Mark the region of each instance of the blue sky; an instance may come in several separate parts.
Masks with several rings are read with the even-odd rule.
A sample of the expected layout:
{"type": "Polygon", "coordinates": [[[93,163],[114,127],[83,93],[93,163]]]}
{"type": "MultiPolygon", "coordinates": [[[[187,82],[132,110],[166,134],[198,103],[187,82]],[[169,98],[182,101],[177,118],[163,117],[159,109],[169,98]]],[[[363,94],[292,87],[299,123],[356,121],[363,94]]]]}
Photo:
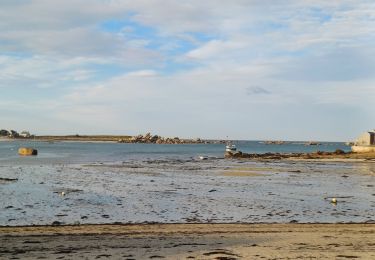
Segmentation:
{"type": "Polygon", "coordinates": [[[189,1],[163,0],[147,1],[91,0],[89,6],[85,0],[49,1],[45,0],[5,1],[0,2],[0,128],[23,130],[27,129],[36,134],[136,134],[150,132],[166,136],[247,139],[319,140],[345,141],[352,140],[361,132],[375,128],[375,3],[371,1],[300,1],[296,0],[274,1],[189,1]]]}

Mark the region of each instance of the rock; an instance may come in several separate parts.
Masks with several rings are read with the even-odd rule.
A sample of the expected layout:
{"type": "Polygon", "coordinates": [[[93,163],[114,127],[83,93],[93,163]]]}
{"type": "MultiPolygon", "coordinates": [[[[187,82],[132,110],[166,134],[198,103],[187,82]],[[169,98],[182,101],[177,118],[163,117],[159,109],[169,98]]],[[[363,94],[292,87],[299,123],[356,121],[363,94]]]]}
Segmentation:
{"type": "Polygon", "coordinates": [[[157,135],[155,135],[151,137],[150,141],[154,143],[158,140],[159,140],[159,136],[157,135]]]}
{"type": "Polygon", "coordinates": [[[334,153],[338,155],[342,154],[346,154],[345,153],[344,151],[340,149],[336,149],[334,153]]]}
{"type": "Polygon", "coordinates": [[[321,143],[313,141],[312,141],[305,143],[305,145],[310,146],[317,145],[321,145],[321,143]]]}
{"type": "Polygon", "coordinates": [[[149,131],[144,137],[145,140],[150,140],[151,138],[151,134],[149,131]]]}
{"type": "Polygon", "coordinates": [[[24,147],[20,147],[18,151],[19,155],[24,156],[34,156],[38,154],[38,151],[36,149],[24,147]]]}
{"type": "MultiPolygon", "coordinates": [[[[204,143],[211,143],[207,141],[204,141],[198,138],[194,140],[192,139],[180,139],[179,137],[169,138],[165,138],[158,135],[153,135],[150,133],[145,134],[147,135],[140,135],[131,137],[128,142],[135,143],[144,143],[165,144],[183,144],[204,143]]],[[[119,140],[120,143],[123,140],[119,140]]],[[[124,140],[125,143],[128,140],[124,140]]]]}

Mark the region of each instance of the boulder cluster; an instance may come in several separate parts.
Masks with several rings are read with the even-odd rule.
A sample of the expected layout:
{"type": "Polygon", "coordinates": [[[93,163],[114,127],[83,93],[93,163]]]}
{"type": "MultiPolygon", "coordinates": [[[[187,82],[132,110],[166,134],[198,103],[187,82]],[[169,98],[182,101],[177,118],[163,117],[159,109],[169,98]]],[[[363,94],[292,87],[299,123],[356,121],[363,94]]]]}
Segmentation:
{"type": "Polygon", "coordinates": [[[153,135],[150,133],[148,133],[144,135],[141,134],[133,137],[129,139],[131,140],[126,140],[120,139],[119,142],[141,143],[145,143],[164,144],[180,144],[199,143],[205,143],[204,141],[199,138],[192,140],[194,139],[181,139],[177,137],[172,138],[162,137],[158,135],[153,135]]]}
{"type": "Polygon", "coordinates": [[[271,152],[261,154],[253,153],[243,153],[240,151],[234,152],[236,153],[226,152],[225,154],[225,158],[236,158],[243,159],[247,158],[252,159],[285,159],[289,158],[312,159],[336,158],[338,156],[343,156],[351,154],[349,153],[351,152],[346,152],[340,149],[337,149],[333,152],[319,151],[311,153],[269,153],[271,152]]]}

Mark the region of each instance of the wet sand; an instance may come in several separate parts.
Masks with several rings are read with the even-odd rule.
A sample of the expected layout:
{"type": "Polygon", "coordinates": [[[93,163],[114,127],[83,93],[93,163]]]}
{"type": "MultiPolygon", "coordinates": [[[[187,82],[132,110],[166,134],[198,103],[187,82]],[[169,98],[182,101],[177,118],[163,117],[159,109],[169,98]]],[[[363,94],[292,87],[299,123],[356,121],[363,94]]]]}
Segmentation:
{"type": "Polygon", "coordinates": [[[375,223],[375,164],[371,162],[362,163],[286,161],[255,162],[251,161],[212,159],[203,161],[193,160],[153,160],[117,163],[75,164],[1,166],[0,171],[0,197],[8,199],[0,201],[0,225],[47,225],[57,222],[64,224],[93,224],[120,223],[137,224],[154,222],[161,223],[331,223],[375,223]],[[338,199],[336,204],[331,203],[332,198],[338,199]]]}
{"type": "Polygon", "coordinates": [[[7,227],[0,227],[0,259],[148,259],[286,259],[375,259],[375,224],[154,224],[150,225],[97,225],[63,226],[7,227]]]}

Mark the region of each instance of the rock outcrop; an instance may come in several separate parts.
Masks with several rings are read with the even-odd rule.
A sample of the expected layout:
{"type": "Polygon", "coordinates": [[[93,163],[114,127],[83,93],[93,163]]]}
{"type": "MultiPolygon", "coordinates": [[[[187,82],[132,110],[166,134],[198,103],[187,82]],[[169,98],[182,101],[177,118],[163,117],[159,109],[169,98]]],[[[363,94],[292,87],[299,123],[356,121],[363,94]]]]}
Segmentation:
{"type": "Polygon", "coordinates": [[[320,159],[339,158],[347,156],[349,156],[353,153],[342,151],[344,150],[337,149],[336,151],[332,152],[319,151],[312,153],[269,153],[257,154],[243,153],[239,151],[234,153],[228,152],[225,153],[225,158],[246,159],[272,159],[276,160],[281,159],[320,159]]]}
{"type": "Polygon", "coordinates": [[[136,143],[143,143],[164,144],[190,144],[203,143],[207,143],[207,141],[204,141],[199,138],[195,139],[196,140],[190,139],[181,139],[178,137],[171,138],[167,137],[162,137],[158,135],[153,135],[150,133],[148,133],[144,135],[141,134],[136,136],[134,136],[128,140],[119,140],[119,142],[136,143]]]}

